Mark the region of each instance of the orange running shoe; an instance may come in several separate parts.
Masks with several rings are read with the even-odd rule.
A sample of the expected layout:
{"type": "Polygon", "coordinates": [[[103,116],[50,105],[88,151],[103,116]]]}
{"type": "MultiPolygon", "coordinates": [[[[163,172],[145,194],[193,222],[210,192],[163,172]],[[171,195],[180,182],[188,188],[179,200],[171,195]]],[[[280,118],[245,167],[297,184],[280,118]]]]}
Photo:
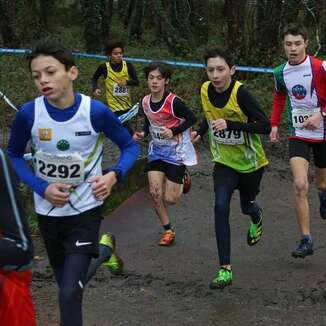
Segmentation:
{"type": "Polygon", "coordinates": [[[191,179],[189,171],[186,169],[185,168],[185,173],[183,179],[183,192],[184,194],[188,193],[191,187],[191,179]]]}
{"type": "Polygon", "coordinates": [[[160,246],[171,246],[173,243],[174,242],[176,233],[174,231],[170,230],[163,232],[162,236],[159,243],[160,246]]]}

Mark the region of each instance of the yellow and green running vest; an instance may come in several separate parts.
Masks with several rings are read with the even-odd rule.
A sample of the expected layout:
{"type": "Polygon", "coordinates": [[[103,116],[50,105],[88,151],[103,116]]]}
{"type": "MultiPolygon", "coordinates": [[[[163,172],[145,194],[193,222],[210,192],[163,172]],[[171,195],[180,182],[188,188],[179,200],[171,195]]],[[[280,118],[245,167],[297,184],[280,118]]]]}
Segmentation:
{"type": "Polygon", "coordinates": [[[266,157],[258,134],[251,133],[235,130],[228,130],[214,131],[211,127],[211,121],[219,119],[223,119],[231,121],[236,121],[246,123],[248,119],[246,115],[242,111],[237,100],[237,93],[239,88],[242,84],[240,82],[236,81],[227,104],[222,108],[215,107],[210,101],[208,95],[208,87],[211,82],[209,81],[203,84],[201,88],[201,99],[203,110],[209,126],[209,137],[210,149],[213,156],[213,162],[217,162],[227,166],[241,173],[247,173],[252,172],[268,164],[268,161],[266,157]]]}
{"type": "Polygon", "coordinates": [[[107,77],[105,80],[107,101],[108,105],[113,112],[127,110],[131,108],[131,99],[128,86],[119,86],[117,82],[124,80],[129,80],[129,75],[126,61],[122,61],[122,70],[119,72],[115,72],[111,67],[109,62],[106,63],[107,69],[107,77]]]}

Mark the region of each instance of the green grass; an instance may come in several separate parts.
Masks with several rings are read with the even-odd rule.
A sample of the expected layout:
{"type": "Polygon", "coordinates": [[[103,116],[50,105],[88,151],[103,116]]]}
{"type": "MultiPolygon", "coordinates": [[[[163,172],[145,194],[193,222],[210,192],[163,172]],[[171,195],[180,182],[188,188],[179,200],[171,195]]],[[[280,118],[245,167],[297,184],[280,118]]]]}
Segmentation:
{"type": "MultiPolygon", "coordinates": [[[[25,102],[33,99],[38,95],[37,91],[32,81],[23,56],[4,55],[0,55],[1,75],[0,85],[2,90],[12,101],[17,107],[25,102]]],[[[200,86],[203,74],[203,69],[193,68],[179,68],[173,68],[173,75],[170,84],[170,89],[177,93],[196,114],[200,115],[200,98],[199,94],[200,86]]],[[[267,113],[270,109],[271,97],[273,90],[273,80],[271,75],[256,75],[252,77],[245,75],[239,73],[236,77],[244,83],[252,92],[255,96],[258,102],[265,108],[267,113]]],[[[97,67],[102,61],[91,59],[78,58],[76,61],[79,68],[79,76],[75,84],[75,89],[88,95],[92,95],[90,80],[97,67]]],[[[137,101],[147,93],[147,88],[145,79],[142,70],[145,64],[135,63],[134,65],[139,77],[140,82],[140,86],[132,88],[133,101],[137,101]]],[[[6,120],[11,120],[13,117],[13,112],[4,102],[0,100],[0,108],[1,116],[6,120]]],[[[100,86],[104,87],[103,81],[100,80],[100,86]]],[[[100,99],[105,102],[104,94],[100,99]]],[[[162,59],[164,58],[154,57],[155,59],[162,59]]],[[[153,58],[153,56],[148,55],[149,58],[153,58]]],[[[133,56],[142,57],[136,54],[133,56]]],[[[175,58],[165,58],[169,60],[175,58]]],[[[126,55],[130,56],[128,52],[126,55]]]]}

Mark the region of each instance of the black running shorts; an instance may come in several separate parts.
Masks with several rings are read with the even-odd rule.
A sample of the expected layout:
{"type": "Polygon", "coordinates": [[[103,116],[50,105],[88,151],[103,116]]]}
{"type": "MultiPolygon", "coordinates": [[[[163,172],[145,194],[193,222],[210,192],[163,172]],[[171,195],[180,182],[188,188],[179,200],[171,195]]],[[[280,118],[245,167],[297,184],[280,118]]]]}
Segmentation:
{"type": "Polygon", "coordinates": [[[309,162],[310,160],[311,151],[312,149],[314,163],[316,167],[321,168],[326,168],[326,142],[308,142],[303,140],[297,139],[290,139],[289,142],[289,157],[290,159],[294,157],[301,157],[305,159],[309,162]]]}
{"type": "Polygon", "coordinates": [[[152,171],[159,171],[164,173],[167,179],[168,179],[173,182],[178,184],[182,184],[186,166],[184,165],[177,165],[173,164],[160,160],[156,160],[148,163],[147,164],[145,171],[147,172],[152,171]]]}
{"type": "Polygon", "coordinates": [[[98,243],[100,223],[102,219],[100,206],[77,215],[58,217],[51,217],[38,214],[38,218],[39,228],[45,244],[51,265],[54,266],[63,262],[65,255],[78,253],[90,255],[93,257],[98,257],[98,243]]]}

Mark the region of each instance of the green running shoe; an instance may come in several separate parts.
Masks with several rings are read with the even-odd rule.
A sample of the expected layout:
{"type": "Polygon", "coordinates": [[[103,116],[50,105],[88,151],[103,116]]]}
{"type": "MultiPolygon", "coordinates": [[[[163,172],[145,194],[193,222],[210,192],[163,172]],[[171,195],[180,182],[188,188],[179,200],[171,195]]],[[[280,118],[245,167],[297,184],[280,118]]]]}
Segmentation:
{"type": "Polygon", "coordinates": [[[216,275],[216,276],[210,284],[210,289],[222,289],[226,287],[227,286],[232,284],[232,279],[233,277],[232,272],[233,271],[221,266],[216,275]]]}
{"type": "Polygon", "coordinates": [[[114,235],[108,232],[106,233],[104,233],[101,237],[99,244],[101,244],[110,248],[112,251],[113,253],[115,250],[116,242],[115,237],[114,235]]]}
{"type": "Polygon", "coordinates": [[[113,275],[122,275],[123,273],[123,262],[121,258],[114,253],[114,254],[111,255],[110,259],[104,262],[103,265],[107,267],[113,275]]]}
{"type": "Polygon", "coordinates": [[[107,260],[103,262],[103,265],[107,267],[113,275],[121,275],[123,272],[123,262],[121,258],[116,254],[116,241],[114,235],[110,233],[106,233],[102,235],[102,236],[99,243],[102,245],[109,247],[111,249],[112,253],[111,257],[107,260]]]}
{"type": "Polygon", "coordinates": [[[263,230],[262,221],[262,217],[261,215],[260,221],[256,224],[251,222],[251,224],[247,234],[247,242],[249,246],[252,246],[259,242],[259,241],[261,238],[263,230]]]}

